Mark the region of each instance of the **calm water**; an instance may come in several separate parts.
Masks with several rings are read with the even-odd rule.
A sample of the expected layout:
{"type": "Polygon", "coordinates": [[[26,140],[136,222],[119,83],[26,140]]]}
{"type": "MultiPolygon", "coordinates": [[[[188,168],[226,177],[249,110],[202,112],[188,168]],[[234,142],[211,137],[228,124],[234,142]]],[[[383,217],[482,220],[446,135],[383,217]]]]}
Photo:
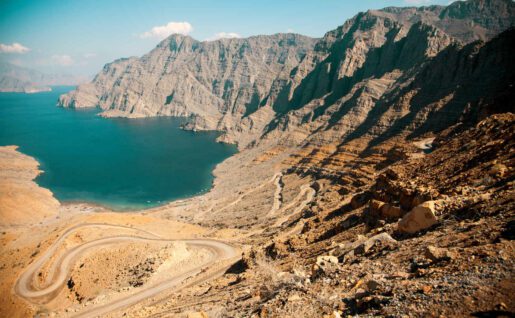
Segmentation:
{"type": "Polygon", "coordinates": [[[212,181],[212,169],[219,163],[236,152],[236,147],[215,143],[216,133],[196,133],[179,130],[181,120],[170,118],[128,119],[106,119],[96,116],[98,110],[72,110],[55,107],[56,101],[59,95],[72,89],[71,87],[54,87],[54,91],[34,94],[12,93],[0,93],[0,145],[19,145],[22,152],[34,157],[38,160],[44,173],[36,179],[37,183],[51,190],[60,201],[88,201],[108,206],[115,209],[133,209],[159,205],[167,201],[191,196],[209,189],[212,181]]]}

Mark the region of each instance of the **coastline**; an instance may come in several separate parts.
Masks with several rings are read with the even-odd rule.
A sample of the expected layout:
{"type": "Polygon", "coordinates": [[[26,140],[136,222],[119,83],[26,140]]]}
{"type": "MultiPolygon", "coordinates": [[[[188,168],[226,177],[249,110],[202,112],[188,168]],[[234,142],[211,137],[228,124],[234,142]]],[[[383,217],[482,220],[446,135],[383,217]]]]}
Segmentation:
{"type": "Polygon", "coordinates": [[[36,107],[33,118],[44,118],[40,120],[34,120],[28,125],[22,124],[28,112],[32,112],[34,107],[18,107],[29,94],[22,93],[3,109],[4,119],[9,133],[0,138],[1,145],[13,143],[20,145],[20,149],[38,161],[43,172],[34,180],[38,185],[51,191],[61,204],[88,204],[119,212],[133,212],[164,207],[178,200],[187,200],[210,193],[216,183],[214,171],[220,163],[238,153],[237,146],[221,143],[217,140],[221,132],[213,131],[195,136],[184,128],[184,119],[173,116],[165,116],[176,120],[139,120],[127,119],[121,121],[98,119],[99,110],[96,106],[93,113],[80,114],[81,107],[74,110],[62,110],[55,106],[55,97],[74,88],[69,86],[63,87],[56,87],[51,94],[41,94],[30,104],[37,104],[41,99],[41,107],[36,107]],[[42,140],[55,140],[55,134],[74,135],[72,143],[67,136],[54,142],[44,142],[34,145],[29,137],[36,129],[53,132],[42,135],[42,140]],[[113,176],[109,182],[102,182],[97,170],[105,176],[113,176]],[[157,129],[165,129],[166,133],[160,137],[153,138],[157,129]],[[81,141],[90,146],[74,149],[73,144],[81,141]],[[158,161],[140,164],[146,155],[158,161]],[[80,165],[87,165],[85,172],[81,172],[73,163],[80,165]],[[196,141],[206,151],[195,151],[196,141]],[[99,151],[110,155],[104,159],[97,155],[99,151]],[[54,116],[52,121],[61,124],[56,130],[49,117],[54,116]],[[97,128],[95,134],[89,133],[89,127],[97,128]],[[120,142],[110,145],[109,138],[120,142]],[[124,138],[135,141],[131,143],[126,143],[124,138]],[[99,139],[106,141],[97,144],[99,139]],[[14,117],[7,117],[12,113],[14,117]]]}
{"type": "MultiPolygon", "coordinates": [[[[9,292],[30,265],[36,258],[41,264],[40,253],[46,253],[51,255],[55,244],[57,253],[74,253],[76,247],[86,246],[107,235],[106,244],[98,254],[116,258],[120,264],[112,268],[96,256],[85,253],[80,259],[82,264],[87,263],[93,268],[103,268],[102,273],[80,271],[79,263],[69,270],[73,271],[73,280],[82,286],[80,293],[88,294],[92,300],[87,302],[88,310],[99,308],[103,304],[112,305],[120,296],[128,302],[138,303],[139,288],[132,287],[119,289],[116,280],[102,280],[106,285],[101,289],[97,288],[98,283],[92,284],[93,278],[104,277],[120,277],[123,265],[130,264],[137,266],[138,262],[144,262],[150,257],[156,260],[156,272],[145,290],[149,293],[155,293],[153,289],[160,290],[160,281],[173,280],[174,284],[159,294],[160,297],[174,292],[183,280],[190,278],[201,281],[216,277],[220,274],[219,270],[228,267],[241,255],[237,241],[238,237],[237,232],[218,231],[211,228],[180,221],[180,217],[168,218],[160,214],[149,213],[156,209],[160,211],[171,211],[174,203],[195,201],[194,196],[185,199],[172,201],[157,208],[143,209],[121,213],[96,203],[79,201],[69,202],[60,202],[54,199],[58,204],[53,207],[54,214],[48,215],[38,215],[37,219],[27,219],[24,223],[8,224],[1,224],[0,247],[1,245],[0,262],[7,265],[0,268],[0,291],[7,296],[0,299],[0,316],[31,316],[41,311],[41,306],[19,297],[18,293],[9,292]],[[208,244],[217,244],[231,249],[230,254],[218,256],[210,254],[212,247],[208,244]],[[138,235],[131,238],[135,231],[147,233],[140,244],[138,235]],[[209,254],[211,258],[210,263],[202,266],[202,272],[198,270],[199,262],[205,262],[209,254]],[[62,244],[58,243],[72,230],[77,232],[62,244]],[[108,242],[122,239],[126,241],[122,247],[118,244],[113,245],[108,242]],[[147,240],[148,235],[160,237],[157,241],[147,240]],[[106,227],[113,228],[107,232],[102,229],[106,227]],[[183,244],[189,244],[186,250],[183,244]]],[[[16,146],[1,147],[0,154],[5,151],[19,159],[13,160],[0,156],[0,177],[9,169],[5,169],[5,164],[14,162],[23,169],[23,175],[33,176],[40,172],[39,163],[35,159],[15,150],[16,146]]],[[[67,315],[71,312],[80,313],[85,307],[68,296],[69,289],[63,288],[44,306],[61,315],[67,315]]],[[[32,180],[32,184],[28,189],[34,196],[34,186],[53,198],[52,191],[42,188],[32,180]]],[[[26,201],[17,202],[17,208],[32,205],[26,201]]],[[[42,284],[36,279],[34,285],[42,284]]],[[[19,172],[13,177],[20,177],[19,172]]],[[[25,294],[28,290],[20,289],[25,294]]]]}
{"type": "MultiPolygon", "coordinates": [[[[153,210],[160,209],[173,206],[176,203],[181,203],[187,201],[198,199],[212,192],[214,189],[218,176],[214,173],[217,168],[227,160],[238,154],[240,152],[236,152],[235,154],[227,158],[223,161],[215,165],[210,174],[212,179],[209,187],[192,195],[168,200],[154,205],[150,205],[145,208],[135,204],[134,208],[119,208],[105,204],[93,201],[79,199],[69,200],[60,200],[56,198],[62,206],[75,206],[80,205],[102,210],[105,211],[110,211],[120,213],[141,213],[150,212],[153,210]]],[[[36,180],[35,182],[42,187],[36,180]]],[[[45,173],[42,170],[40,174],[45,173]]],[[[49,188],[48,190],[53,193],[49,188]]]]}

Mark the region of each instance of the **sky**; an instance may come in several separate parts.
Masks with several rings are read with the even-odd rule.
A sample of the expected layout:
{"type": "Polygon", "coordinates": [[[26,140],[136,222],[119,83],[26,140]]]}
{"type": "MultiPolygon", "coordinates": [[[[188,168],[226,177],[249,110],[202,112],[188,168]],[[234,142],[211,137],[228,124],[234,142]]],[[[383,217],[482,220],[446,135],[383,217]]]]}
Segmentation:
{"type": "Polygon", "coordinates": [[[0,60],[47,73],[54,73],[91,76],[98,72],[104,64],[122,57],[140,56],[151,50],[164,38],[172,33],[187,34],[198,40],[211,40],[223,37],[246,37],[254,35],[292,32],[320,38],[326,32],[342,24],[349,18],[362,11],[390,6],[415,6],[437,4],[446,5],[450,0],[257,0],[76,0],[0,0],[0,60]]]}

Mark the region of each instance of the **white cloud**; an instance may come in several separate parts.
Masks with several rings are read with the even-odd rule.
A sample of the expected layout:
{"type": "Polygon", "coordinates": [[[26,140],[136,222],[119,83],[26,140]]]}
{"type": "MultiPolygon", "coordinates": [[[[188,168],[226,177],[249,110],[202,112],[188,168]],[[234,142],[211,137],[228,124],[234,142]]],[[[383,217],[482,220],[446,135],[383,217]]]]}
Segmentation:
{"type": "Polygon", "coordinates": [[[169,22],[168,24],[160,26],[154,26],[151,30],[143,33],[139,36],[142,38],[156,38],[163,39],[167,37],[172,34],[178,34],[187,35],[193,31],[193,26],[188,22],[169,22]]]}
{"type": "Polygon", "coordinates": [[[11,53],[22,54],[27,52],[31,50],[30,49],[24,46],[19,43],[5,44],[0,43],[0,53],[11,53]]]}
{"type": "Polygon", "coordinates": [[[241,38],[241,35],[237,34],[239,33],[229,32],[220,32],[215,34],[211,37],[206,39],[206,41],[212,41],[224,38],[241,38]]]}
{"type": "Polygon", "coordinates": [[[69,66],[74,64],[74,61],[72,57],[68,55],[64,54],[65,55],[53,55],[51,58],[51,59],[54,65],[55,64],[62,66],[69,66]]]}

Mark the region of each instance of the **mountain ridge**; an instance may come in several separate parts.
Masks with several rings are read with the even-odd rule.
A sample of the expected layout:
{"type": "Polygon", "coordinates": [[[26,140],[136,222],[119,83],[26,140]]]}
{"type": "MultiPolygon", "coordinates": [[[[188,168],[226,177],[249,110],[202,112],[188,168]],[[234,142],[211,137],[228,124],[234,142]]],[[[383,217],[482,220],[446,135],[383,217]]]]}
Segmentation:
{"type": "MultiPolygon", "coordinates": [[[[362,90],[354,99],[371,105],[391,89],[388,85],[408,85],[399,81],[409,66],[421,65],[456,41],[464,45],[479,40],[486,41],[515,24],[515,4],[508,0],[470,0],[445,6],[414,7],[402,8],[391,7],[359,13],[339,27],[328,32],[320,40],[293,34],[260,35],[244,39],[225,39],[213,41],[198,41],[188,36],[172,35],[158,44],[154,49],[140,58],[123,59],[107,64],[91,83],[79,86],[76,91],[60,97],[58,104],[65,107],[84,107],[101,106],[104,116],[140,117],[153,116],[177,116],[189,118],[184,128],[194,130],[217,130],[223,133],[219,141],[235,143],[244,148],[260,142],[284,120],[288,120],[290,126],[296,123],[297,136],[290,140],[298,144],[307,138],[316,139],[312,134],[317,128],[316,119],[335,108],[342,98],[353,100],[351,96],[344,97],[354,89],[362,90]],[[405,59],[413,55],[416,48],[427,52],[411,61],[405,59]],[[410,41],[405,48],[398,43],[410,41]],[[421,47],[418,41],[422,41],[427,48],[421,47]],[[300,112],[303,118],[294,118],[300,112]]],[[[360,111],[362,117],[369,111],[360,111]]],[[[332,139],[342,137],[335,134],[332,139]]]]}
{"type": "Polygon", "coordinates": [[[19,66],[5,62],[0,62],[0,92],[25,92],[29,93],[52,90],[49,86],[60,85],[76,85],[87,81],[86,77],[80,77],[69,75],[46,74],[32,69],[19,66]]]}

